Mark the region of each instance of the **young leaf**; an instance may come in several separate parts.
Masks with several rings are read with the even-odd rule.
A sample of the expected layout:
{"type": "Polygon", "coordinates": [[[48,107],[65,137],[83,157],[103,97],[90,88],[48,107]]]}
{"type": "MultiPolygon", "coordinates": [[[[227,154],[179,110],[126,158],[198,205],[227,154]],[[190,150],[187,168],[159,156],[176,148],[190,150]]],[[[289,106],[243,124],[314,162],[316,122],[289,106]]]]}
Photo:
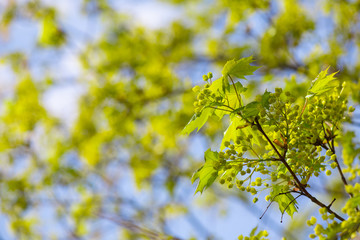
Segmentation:
{"type": "Polygon", "coordinates": [[[214,165],[218,160],[218,152],[214,152],[209,149],[205,152],[204,158],[205,160],[205,164],[201,167],[193,174],[192,178],[192,182],[193,184],[195,180],[199,179],[199,180],[195,193],[199,192],[201,193],[207,188],[214,182],[218,175],[218,171],[214,169],[214,165]]]}
{"type": "Polygon", "coordinates": [[[297,212],[297,210],[295,206],[297,203],[293,196],[289,193],[286,193],[285,195],[286,190],[284,190],[285,185],[274,185],[270,195],[272,197],[273,201],[277,202],[279,206],[279,210],[283,213],[285,211],[292,217],[295,212],[297,212]]]}
{"type": "Polygon", "coordinates": [[[337,72],[327,75],[327,74],[329,67],[325,70],[320,72],[318,76],[317,76],[315,80],[313,80],[312,85],[308,91],[306,98],[310,98],[312,97],[321,95],[333,89],[338,86],[338,84],[336,79],[334,76],[337,72]]]}
{"type": "Polygon", "coordinates": [[[261,100],[261,104],[264,108],[269,109],[270,105],[269,101],[270,95],[271,93],[266,90],[265,91],[265,92],[262,97],[261,100]]]}
{"type": "Polygon", "coordinates": [[[250,141],[251,145],[256,144],[260,147],[260,140],[257,132],[252,129],[246,121],[242,119],[237,115],[231,115],[230,118],[230,124],[226,131],[224,132],[224,136],[221,145],[220,149],[223,150],[225,147],[224,143],[227,141],[231,142],[231,141],[235,142],[237,137],[238,136],[242,135],[244,136],[248,136],[249,134],[253,135],[253,137],[250,141]],[[244,126],[246,127],[241,127],[244,126]]]}
{"type": "Polygon", "coordinates": [[[227,76],[223,76],[222,79],[222,91],[225,93],[230,91],[230,86],[227,76]]]}
{"type": "Polygon", "coordinates": [[[229,102],[229,106],[233,108],[234,109],[239,108],[242,104],[242,100],[240,94],[241,93],[246,91],[248,89],[244,87],[243,86],[240,82],[236,82],[235,84],[230,86],[230,90],[228,94],[227,92],[227,97],[229,102]],[[234,85],[236,89],[236,91],[235,92],[234,85]],[[239,94],[239,96],[238,96],[237,94],[239,94]],[[240,103],[239,101],[240,98],[240,103]],[[237,98],[239,97],[239,99],[237,98]]]}
{"type": "Polygon", "coordinates": [[[213,113],[215,109],[210,108],[206,108],[199,114],[201,115],[194,114],[192,118],[191,118],[189,122],[182,131],[181,134],[185,134],[187,135],[197,128],[197,131],[199,131],[201,127],[205,124],[208,119],[213,113]]]}
{"type": "Polygon", "coordinates": [[[259,113],[259,109],[258,108],[260,103],[255,101],[246,105],[235,110],[233,111],[236,112],[241,112],[242,116],[244,119],[255,116],[259,113]]]}
{"type": "Polygon", "coordinates": [[[212,92],[216,93],[221,90],[222,90],[222,85],[223,77],[220,78],[212,82],[211,86],[209,88],[212,92]]]}
{"type": "Polygon", "coordinates": [[[254,61],[251,55],[250,57],[244,58],[237,60],[231,60],[226,63],[222,71],[222,75],[225,76],[231,75],[241,79],[246,79],[245,76],[248,75],[252,75],[254,71],[255,71],[260,67],[255,66],[251,66],[250,63],[254,61]]]}
{"type": "Polygon", "coordinates": [[[231,115],[230,118],[231,119],[230,124],[226,131],[224,132],[224,136],[222,141],[220,149],[223,150],[225,147],[224,143],[227,141],[235,141],[240,132],[240,131],[237,130],[237,127],[245,123],[239,116],[235,115],[231,115]]]}
{"type": "Polygon", "coordinates": [[[261,138],[258,133],[258,131],[254,130],[249,126],[241,129],[242,134],[246,135],[247,137],[249,134],[253,135],[253,137],[250,142],[251,142],[251,145],[257,144],[255,145],[261,146],[260,142],[260,138],[261,138]]]}

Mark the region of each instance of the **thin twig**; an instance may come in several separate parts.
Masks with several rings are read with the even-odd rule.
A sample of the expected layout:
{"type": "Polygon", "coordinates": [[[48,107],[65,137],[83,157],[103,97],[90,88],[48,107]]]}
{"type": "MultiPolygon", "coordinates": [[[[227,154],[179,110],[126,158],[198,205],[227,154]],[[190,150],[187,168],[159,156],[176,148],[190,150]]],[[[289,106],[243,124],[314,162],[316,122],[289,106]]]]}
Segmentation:
{"type": "Polygon", "coordinates": [[[333,211],[327,206],[309,193],[301,183],[299,179],[292,169],[291,168],[286,161],[286,160],[279,152],[267,135],[262,128],[257,118],[255,118],[255,121],[257,125],[258,129],[263,135],[271,145],[279,157],[281,162],[283,163],[292,176],[301,192],[313,202],[319,206],[322,207],[326,208],[329,213],[333,213],[338,220],[343,221],[346,220],[343,218],[335,212],[333,211]]]}
{"type": "Polygon", "coordinates": [[[335,197],[330,204],[328,205],[329,209],[335,201],[336,199],[335,197]]]}
{"type": "Polygon", "coordinates": [[[235,92],[237,96],[237,98],[239,102],[239,106],[241,106],[241,102],[240,97],[238,93],[234,82],[230,75],[228,74],[229,77],[232,83],[235,90],[235,92]]]}
{"type": "Polygon", "coordinates": [[[265,214],[271,205],[275,200],[275,198],[281,195],[293,193],[291,192],[297,192],[295,191],[288,191],[290,192],[286,192],[280,193],[273,197],[267,207],[263,213],[260,217],[259,219],[262,219],[265,214]]]}
{"type": "Polygon", "coordinates": [[[283,211],[281,217],[281,222],[280,220],[281,224],[283,221],[283,217],[286,210],[295,200],[296,202],[296,199],[300,197],[301,196],[302,196],[301,192],[298,196],[290,201],[283,211]]]}
{"type": "Polygon", "coordinates": [[[143,228],[135,224],[130,221],[121,219],[114,217],[109,216],[102,213],[98,213],[97,216],[104,219],[108,220],[118,225],[122,226],[131,231],[138,234],[143,235],[149,238],[149,239],[158,240],[164,239],[175,240],[180,240],[180,238],[173,237],[171,236],[167,236],[165,235],[149,229],[143,228]]]}

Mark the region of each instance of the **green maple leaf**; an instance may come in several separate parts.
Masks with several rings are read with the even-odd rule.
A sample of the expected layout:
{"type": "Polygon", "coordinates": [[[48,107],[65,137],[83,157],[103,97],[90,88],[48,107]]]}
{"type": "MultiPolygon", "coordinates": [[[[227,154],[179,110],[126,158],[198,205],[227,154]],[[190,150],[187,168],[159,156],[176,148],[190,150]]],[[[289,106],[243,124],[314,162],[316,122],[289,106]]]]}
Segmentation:
{"type": "Polygon", "coordinates": [[[297,212],[296,205],[297,203],[293,196],[289,193],[284,194],[289,190],[285,190],[287,186],[283,185],[274,185],[270,194],[274,202],[277,202],[279,206],[279,210],[283,213],[285,211],[292,217],[295,212],[297,212]]]}
{"type": "Polygon", "coordinates": [[[205,164],[201,167],[193,174],[192,179],[192,183],[194,183],[198,178],[199,180],[195,193],[199,192],[201,193],[207,188],[214,182],[218,175],[218,171],[214,169],[214,164],[219,161],[218,160],[218,152],[214,152],[209,149],[205,152],[204,158],[205,160],[205,164]]]}
{"type": "Polygon", "coordinates": [[[251,66],[250,63],[254,61],[251,55],[250,57],[244,58],[237,60],[231,60],[226,63],[222,71],[222,75],[225,76],[231,75],[241,79],[246,79],[245,76],[248,75],[252,75],[254,71],[255,71],[260,67],[255,66],[251,66]]]}
{"type": "Polygon", "coordinates": [[[251,102],[242,108],[241,110],[243,118],[247,118],[257,116],[259,112],[259,110],[258,108],[260,104],[259,102],[253,101],[255,102],[251,102]]]}
{"type": "Polygon", "coordinates": [[[213,113],[216,110],[211,108],[206,107],[203,110],[200,114],[194,114],[193,116],[188,123],[184,128],[181,133],[184,134],[188,135],[189,134],[197,128],[197,131],[199,131],[201,127],[205,124],[208,119],[213,113]]]}
{"type": "Polygon", "coordinates": [[[256,144],[260,146],[260,140],[257,131],[254,131],[248,123],[237,115],[231,115],[230,118],[230,122],[229,126],[225,132],[224,133],[224,137],[223,137],[220,149],[222,150],[226,147],[224,145],[226,141],[231,142],[231,141],[235,142],[237,137],[237,136],[244,135],[242,136],[247,136],[250,134],[254,136],[250,141],[251,145],[256,144]]]}
{"type": "Polygon", "coordinates": [[[234,85],[231,85],[230,90],[227,95],[228,100],[229,102],[229,106],[235,109],[241,106],[242,104],[242,100],[240,94],[241,93],[246,91],[248,89],[244,87],[243,86],[240,82],[236,82],[234,85]],[[234,86],[237,90],[236,92],[234,88],[234,86]],[[239,96],[238,96],[237,94],[239,94],[239,96]],[[240,103],[239,101],[240,98],[240,103]],[[237,98],[239,97],[239,99],[237,98]]]}
{"type": "Polygon", "coordinates": [[[261,102],[261,104],[264,108],[269,109],[270,105],[269,101],[270,95],[271,93],[266,90],[265,91],[265,92],[262,97],[261,102]]]}
{"type": "Polygon", "coordinates": [[[337,80],[334,76],[337,72],[327,75],[327,74],[329,67],[325,70],[320,72],[318,76],[317,76],[315,80],[313,80],[312,85],[308,91],[306,98],[310,98],[312,97],[321,95],[333,89],[338,86],[338,84],[337,80]]]}
{"type": "Polygon", "coordinates": [[[222,77],[218,79],[214,81],[213,81],[209,88],[212,92],[216,93],[221,90],[222,90],[222,81],[223,77],[222,77]]]}
{"type": "Polygon", "coordinates": [[[230,122],[229,126],[225,132],[224,131],[224,136],[222,141],[220,149],[223,150],[225,147],[224,143],[227,141],[229,142],[232,141],[230,140],[235,141],[240,132],[237,128],[239,126],[246,124],[246,122],[236,115],[231,115],[230,118],[230,122]]]}

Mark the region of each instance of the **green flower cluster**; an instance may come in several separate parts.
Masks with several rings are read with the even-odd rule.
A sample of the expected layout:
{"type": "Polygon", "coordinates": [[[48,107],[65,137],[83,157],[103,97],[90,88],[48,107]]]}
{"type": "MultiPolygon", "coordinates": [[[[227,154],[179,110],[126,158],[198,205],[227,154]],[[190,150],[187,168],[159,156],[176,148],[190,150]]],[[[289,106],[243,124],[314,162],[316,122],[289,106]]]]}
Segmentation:
{"type": "MultiPolygon", "coordinates": [[[[203,89],[198,86],[194,87],[194,91],[198,93],[197,100],[194,104],[196,113],[182,132],[189,133],[196,128],[200,129],[211,115],[216,115],[220,120],[225,114],[229,114],[230,124],[225,133],[219,152],[207,150],[205,154],[205,164],[193,175],[192,182],[199,178],[199,182],[196,192],[201,192],[208,187],[217,179],[222,184],[226,184],[229,189],[236,187],[241,191],[245,191],[254,195],[253,204],[258,201],[257,193],[266,189],[270,193],[264,198],[270,205],[276,201],[283,216],[285,212],[291,216],[297,211],[296,204],[296,199],[301,196],[306,197],[319,206],[322,219],[328,223],[326,227],[316,223],[316,219],[312,218],[307,222],[309,226],[315,226],[310,238],[331,239],[339,236],[344,239],[353,235],[359,227],[360,217],[358,206],[360,185],[348,185],[339,163],[335,148],[338,144],[338,139],[343,133],[342,126],[343,122],[349,120],[349,113],[355,111],[353,107],[347,108],[346,96],[342,96],[343,89],[339,89],[337,81],[334,77],[335,73],[327,74],[328,69],[321,72],[313,82],[304,101],[296,98],[289,92],[284,92],[282,88],[276,88],[274,93],[266,91],[261,95],[256,96],[254,101],[244,104],[242,95],[247,89],[239,82],[234,81],[232,76],[243,78],[255,68],[249,65],[251,58],[229,61],[224,67],[221,78],[211,82],[212,74],[204,75],[205,82],[210,79],[210,83],[206,83],[203,89]],[[345,219],[330,208],[332,204],[322,203],[308,191],[309,181],[312,177],[318,177],[322,171],[327,175],[332,175],[332,169],[339,172],[347,191],[351,197],[342,211],[350,217],[345,219]]],[[[359,173],[355,172],[351,174],[356,177],[359,173]]]]}

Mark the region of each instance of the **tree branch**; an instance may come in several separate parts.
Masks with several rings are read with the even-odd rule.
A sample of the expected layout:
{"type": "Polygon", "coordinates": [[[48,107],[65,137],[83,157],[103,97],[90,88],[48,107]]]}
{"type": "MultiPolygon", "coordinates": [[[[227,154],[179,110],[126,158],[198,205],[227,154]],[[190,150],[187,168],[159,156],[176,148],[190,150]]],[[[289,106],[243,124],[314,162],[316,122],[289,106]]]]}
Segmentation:
{"type": "Polygon", "coordinates": [[[294,179],[299,188],[303,194],[304,195],[310,199],[313,202],[319,206],[327,209],[328,212],[334,214],[336,218],[342,221],[346,220],[343,218],[335,212],[331,210],[329,206],[327,206],[309,193],[305,188],[291,168],[286,161],[286,160],[279,152],[267,135],[262,128],[257,118],[255,118],[256,126],[257,124],[258,129],[263,135],[271,145],[279,157],[280,161],[283,163],[294,179]]]}

